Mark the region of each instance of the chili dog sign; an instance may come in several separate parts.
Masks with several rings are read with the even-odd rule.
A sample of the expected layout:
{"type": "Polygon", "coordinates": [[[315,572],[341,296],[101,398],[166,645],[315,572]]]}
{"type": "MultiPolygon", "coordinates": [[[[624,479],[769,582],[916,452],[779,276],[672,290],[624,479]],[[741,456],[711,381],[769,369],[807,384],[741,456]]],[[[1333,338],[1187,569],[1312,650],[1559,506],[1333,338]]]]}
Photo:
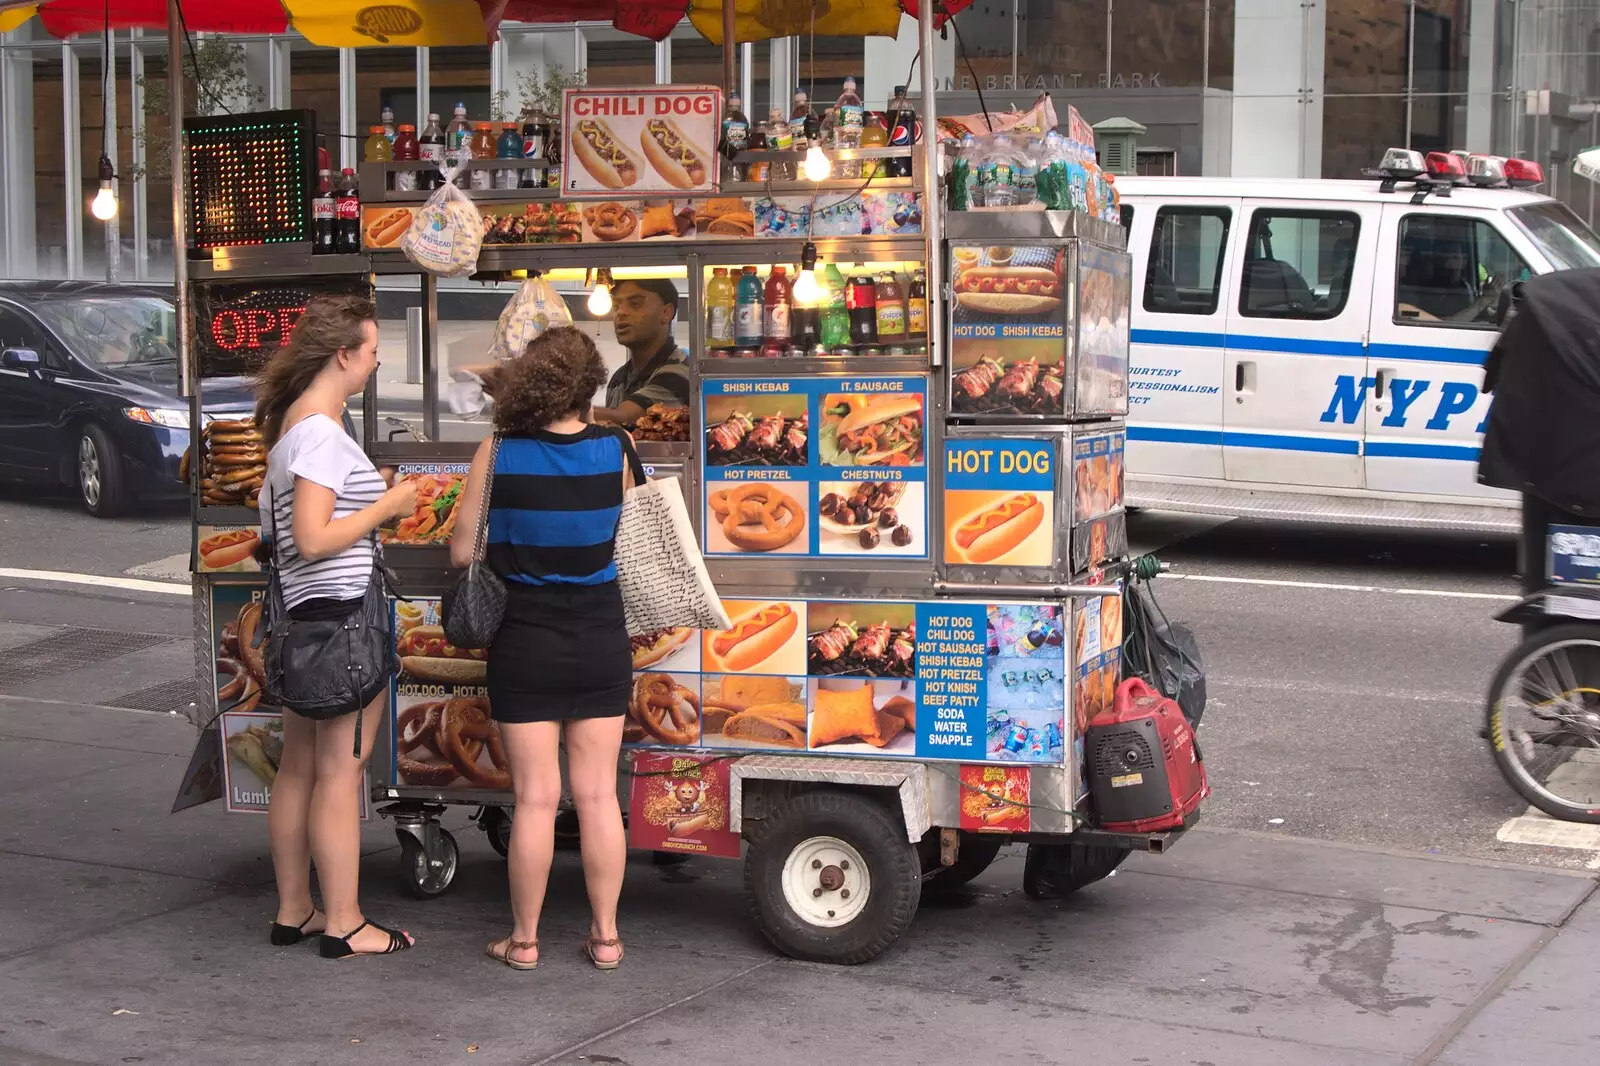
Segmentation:
{"type": "Polygon", "coordinates": [[[713,86],[653,86],[636,88],[566,89],[563,100],[563,145],[562,188],[571,196],[613,196],[619,193],[685,193],[714,191],[719,171],[715,152],[720,126],[721,92],[713,86]]]}

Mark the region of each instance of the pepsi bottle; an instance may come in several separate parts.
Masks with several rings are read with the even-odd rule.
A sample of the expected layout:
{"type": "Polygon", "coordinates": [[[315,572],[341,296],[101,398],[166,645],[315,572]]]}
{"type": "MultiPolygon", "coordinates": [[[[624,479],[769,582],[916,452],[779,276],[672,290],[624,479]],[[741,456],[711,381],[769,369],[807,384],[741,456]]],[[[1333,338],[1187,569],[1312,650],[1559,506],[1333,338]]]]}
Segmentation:
{"type": "Polygon", "coordinates": [[[912,177],[912,147],[916,141],[918,118],[908,101],[906,86],[895,86],[887,117],[890,148],[906,148],[906,154],[894,156],[887,160],[886,175],[893,177],[912,177]]]}

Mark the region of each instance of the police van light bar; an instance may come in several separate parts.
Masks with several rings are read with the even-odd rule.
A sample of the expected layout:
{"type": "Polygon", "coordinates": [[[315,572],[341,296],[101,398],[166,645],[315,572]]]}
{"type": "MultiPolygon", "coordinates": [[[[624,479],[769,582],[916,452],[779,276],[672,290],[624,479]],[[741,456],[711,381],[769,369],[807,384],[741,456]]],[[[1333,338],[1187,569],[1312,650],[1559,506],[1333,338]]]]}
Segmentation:
{"type": "Polygon", "coordinates": [[[1481,155],[1467,155],[1466,162],[1468,179],[1474,186],[1490,188],[1502,185],[1506,182],[1505,169],[1506,160],[1500,157],[1481,155]]]}
{"type": "Polygon", "coordinates": [[[1466,170],[1461,158],[1451,152],[1429,152],[1425,159],[1425,166],[1430,177],[1437,181],[1464,182],[1466,178],[1466,170]]]}
{"type": "Polygon", "coordinates": [[[1389,148],[1384,155],[1379,169],[1384,176],[1394,179],[1404,181],[1412,180],[1422,175],[1426,171],[1425,162],[1420,152],[1402,148],[1389,148]]]}
{"type": "Polygon", "coordinates": [[[1512,187],[1517,188],[1535,186],[1543,183],[1544,179],[1541,164],[1521,159],[1507,159],[1503,166],[1505,181],[1512,187]]]}

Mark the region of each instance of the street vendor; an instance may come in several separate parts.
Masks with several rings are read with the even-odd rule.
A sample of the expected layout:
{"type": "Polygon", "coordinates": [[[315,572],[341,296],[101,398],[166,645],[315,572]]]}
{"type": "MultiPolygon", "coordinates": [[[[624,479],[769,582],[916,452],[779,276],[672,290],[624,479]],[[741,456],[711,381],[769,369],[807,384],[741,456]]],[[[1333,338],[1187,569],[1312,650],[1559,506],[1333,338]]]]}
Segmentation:
{"type": "Polygon", "coordinates": [[[669,279],[629,279],[617,283],[612,291],[616,339],[629,353],[629,360],[612,375],[607,385],[604,406],[593,408],[594,422],[633,426],[647,410],[654,405],[687,409],[690,401],[689,366],[672,333],[678,302],[677,286],[669,279]]]}

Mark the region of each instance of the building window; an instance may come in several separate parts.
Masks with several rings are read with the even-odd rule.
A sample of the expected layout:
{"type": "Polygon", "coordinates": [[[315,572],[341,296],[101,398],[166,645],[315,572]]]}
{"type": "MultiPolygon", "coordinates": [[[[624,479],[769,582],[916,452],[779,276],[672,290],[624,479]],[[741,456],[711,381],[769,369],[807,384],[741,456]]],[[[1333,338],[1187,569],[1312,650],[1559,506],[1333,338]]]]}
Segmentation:
{"type": "Polygon", "coordinates": [[[1144,309],[1155,313],[1207,315],[1215,313],[1219,304],[1223,265],[1232,211],[1222,208],[1198,207],[1167,207],[1159,210],[1155,221],[1147,267],[1144,300],[1144,309]]]}
{"type": "Polygon", "coordinates": [[[1359,231],[1359,218],[1353,213],[1259,209],[1253,213],[1246,246],[1239,309],[1243,316],[1297,320],[1326,320],[1338,317],[1347,303],[1359,231]]]}

